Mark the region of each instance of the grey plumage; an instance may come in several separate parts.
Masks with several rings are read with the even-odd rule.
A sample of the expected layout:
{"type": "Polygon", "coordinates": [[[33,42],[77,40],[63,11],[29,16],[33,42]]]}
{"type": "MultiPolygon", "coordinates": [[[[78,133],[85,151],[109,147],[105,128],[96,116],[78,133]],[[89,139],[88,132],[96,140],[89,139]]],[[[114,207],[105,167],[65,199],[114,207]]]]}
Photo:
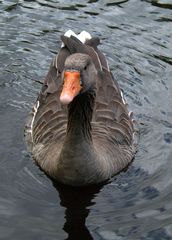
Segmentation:
{"type": "Polygon", "coordinates": [[[51,65],[36,103],[28,117],[25,130],[26,141],[29,149],[34,159],[43,171],[52,178],[66,184],[76,186],[85,185],[102,182],[124,169],[132,160],[136,151],[136,144],[134,136],[136,132],[133,122],[126,105],[123,101],[119,86],[109,69],[105,56],[98,50],[99,38],[93,38],[84,43],[80,42],[75,36],[70,37],[62,36],[62,40],[65,46],[61,48],[51,65]],[[83,90],[73,100],[67,107],[62,105],[59,99],[62,90],[64,69],[70,69],[74,69],[81,72],[83,84],[83,90]],[[86,71],[84,63],[88,65],[86,71]]]}

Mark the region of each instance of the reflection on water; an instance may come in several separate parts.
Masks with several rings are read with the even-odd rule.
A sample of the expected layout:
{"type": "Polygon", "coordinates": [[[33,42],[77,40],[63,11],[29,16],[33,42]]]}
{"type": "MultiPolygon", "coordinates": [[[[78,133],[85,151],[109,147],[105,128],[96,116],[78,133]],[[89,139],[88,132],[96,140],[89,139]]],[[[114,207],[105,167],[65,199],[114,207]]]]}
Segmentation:
{"type": "Polygon", "coordinates": [[[80,188],[68,187],[60,184],[56,184],[55,186],[59,193],[60,201],[60,205],[64,207],[65,207],[65,221],[63,229],[68,235],[69,236],[65,239],[71,240],[78,239],[88,240],[92,240],[93,238],[88,229],[86,225],[86,219],[89,214],[89,207],[95,204],[94,199],[94,198],[98,193],[100,190],[102,186],[101,185],[97,186],[88,187],[80,188]]]}
{"type": "Polygon", "coordinates": [[[0,4],[0,121],[1,125],[0,144],[0,234],[0,239],[27,240],[33,239],[50,240],[60,239],[133,240],[172,240],[172,180],[171,176],[172,168],[171,160],[172,152],[172,108],[172,79],[172,55],[171,0],[117,0],[81,1],[69,0],[65,1],[27,0],[14,1],[2,0],[0,4]],[[47,72],[51,61],[60,45],[60,35],[70,28],[77,32],[85,30],[102,39],[102,44],[100,48],[106,55],[114,75],[122,88],[130,109],[134,111],[140,130],[140,139],[139,150],[131,166],[102,187],[75,189],[59,185],[54,186],[51,182],[34,164],[27,152],[23,139],[23,130],[26,117],[40,89],[40,84],[47,72]]]}

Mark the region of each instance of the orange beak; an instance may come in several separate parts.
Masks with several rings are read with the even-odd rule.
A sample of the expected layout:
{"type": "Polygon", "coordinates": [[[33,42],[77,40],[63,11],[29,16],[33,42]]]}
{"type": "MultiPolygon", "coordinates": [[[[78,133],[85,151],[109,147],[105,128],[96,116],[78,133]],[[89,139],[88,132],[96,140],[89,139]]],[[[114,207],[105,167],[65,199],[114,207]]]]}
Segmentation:
{"type": "Polygon", "coordinates": [[[80,73],[76,71],[72,72],[68,71],[65,71],[64,74],[64,83],[63,88],[61,93],[60,98],[61,103],[66,105],[70,103],[74,98],[74,97],[78,95],[82,88],[82,86],[80,84],[80,73]]]}

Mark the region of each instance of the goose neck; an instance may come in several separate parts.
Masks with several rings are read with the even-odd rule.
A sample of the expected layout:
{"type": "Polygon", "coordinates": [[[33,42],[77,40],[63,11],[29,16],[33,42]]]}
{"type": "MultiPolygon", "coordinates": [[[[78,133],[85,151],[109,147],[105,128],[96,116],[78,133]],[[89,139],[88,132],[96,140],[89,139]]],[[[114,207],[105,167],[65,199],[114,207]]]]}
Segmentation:
{"type": "Polygon", "coordinates": [[[84,139],[88,141],[92,141],[91,130],[91,123],[93,111],[95,95],[95,92],[93,91],[88,91],[77,96],[71,104],[69,105],[68,110],[68,119],[67,132],[67,136],[68,138],[72,137],[76,137],[81,140],[84,139]]]}

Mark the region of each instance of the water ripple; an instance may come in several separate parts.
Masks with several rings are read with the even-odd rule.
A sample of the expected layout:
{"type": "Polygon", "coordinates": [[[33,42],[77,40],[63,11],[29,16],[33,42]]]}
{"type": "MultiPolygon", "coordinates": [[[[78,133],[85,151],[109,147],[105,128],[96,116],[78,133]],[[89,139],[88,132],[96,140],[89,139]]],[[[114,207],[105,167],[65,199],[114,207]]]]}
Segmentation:
{"type": "Polygon", "coordinates": [[[31,0],[9,1],[0,1],[0,51],[1,55],[0,76],[0,118],[1,124],[0,147],[1,157],[0,166],[1,172],[0,177],[1,183],[0,212],[3,217],[0,222],[1,239],[66,239],[68,235],[72,239],[116,239],[120,240],[147,239],[155,240],[166,239],[172,239],[172,188],[171,173],[172,113],[171,109],[172,99],[171,65],[172,61],[171,22],[171,5],[170,1],[107,0],[78,2],[74,0],[61,1],[31,0]],[[138,123],[140,131],[140,137],[139,150],[132,164],[128,169],[112,179],[107,185],[83,190],[77,190],[54,184],[35,166],[31,158],[27,153],[23,138],[23,131],[25,119],[33,104],[40,89],[40,84],[47,72],[50,63],[60,45],[60,36],[68,29],[72,29],[79,33],[84,29],[89,31],[92,35],[99,36],[102,42],[100,48],[106,55],[114,75],[122,88],[130,110],[134,111],[134,116],[138,123]]]}

